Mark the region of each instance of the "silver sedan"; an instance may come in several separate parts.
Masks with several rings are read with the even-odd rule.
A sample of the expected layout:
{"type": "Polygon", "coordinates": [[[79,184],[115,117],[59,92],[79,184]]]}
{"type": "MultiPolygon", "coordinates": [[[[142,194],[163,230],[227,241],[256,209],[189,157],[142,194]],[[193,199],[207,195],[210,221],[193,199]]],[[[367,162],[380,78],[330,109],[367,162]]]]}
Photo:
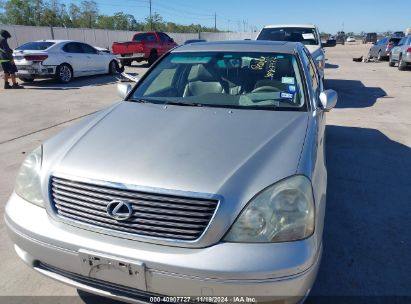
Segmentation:
{"type": "Polygon", "coordinates": [[[389,63],[389,65],[393,67],[397,62],[398,64],[398,69],[400,70],[404,70],[408,67],[407,66],[411,65],[411,35],[410,35],[401,39],[397,46],[393,48],[390,54],[389,63]]]}
{"type": "Polygon", "coordinates": [[[331,90],[324,90],[315,62],[306,48],[301,43],[261,41],[240,41],[236,42],[197,43],[178,47],[161,58],[132,89],[130,84],[119,84],[119,91],[124,100],[87,118],[44,143],[27,157],[18,174],[15,189],[6,207],[5,218],[18,256],[29,266],[45,275],[83,290],[110,297],[145,302],[167,301],[232,302],[247,298],[251,301],[281,300],[285,303],[294,303],[306,298],[313,284],[320,264],[326,200],[327,173],[325,158],[325,114],[337,104],[337,93],[331,90]]]}
{"type": "Polygon", "coordinates": [[[18,70],[17,76],[24,81],[30,82],[37,78],[54,78],[60,82],[64,83],[68,83],[75,77],[112,73],[116,73],[118,64],[115,56],[102,50],[98,50],[94,47],[82,42],[67,40],[40,40],[26,43],[16,49],[13,54],[14,60],[18,70]]]}

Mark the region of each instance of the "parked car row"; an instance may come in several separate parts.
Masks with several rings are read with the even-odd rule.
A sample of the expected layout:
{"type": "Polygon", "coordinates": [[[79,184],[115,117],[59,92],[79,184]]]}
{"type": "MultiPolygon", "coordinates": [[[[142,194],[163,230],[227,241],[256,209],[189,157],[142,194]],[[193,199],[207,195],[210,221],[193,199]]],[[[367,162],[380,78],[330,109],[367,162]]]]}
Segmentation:
{"type": "MultiPolygon", "coordinates": [[[[163,296],[184,297],[184,302],[233,302],[230,296],[253,296],[259,302],[303,303],[313,285],[321,262],[327,183],[325,140],[326,113],[337,104],[337,92],[323,88],[324,58],[318,28],[310,25],[266,26],[255,41],[195,42],[176,47],[159,58],[134,86],[129,83],[119,83],[118,90],[123,101],[87,117],[46,142],[29,154],[17,175],[16,186],[6,206],[5,219],[18,256],[30,267],[47,276],[86,291],[126,301],[155,302],[163,296]]],[[[149,59],[153,48],[139,43],[118,44],[118,52],[125,55],[142,54],[128,59],[149,59]]],[[[74,42],[48,42],[54,44],[44,48],[46,52],[66,55],[74,42]]],[[[61,60],[52,65],[60,72],[61,60]]]]}
{"type": "Polygon", "coordinates": [[[395,46],[397,46],[401,39],[402,38],[392,37],[386,37],[379,40],[371,47],[369,51],[368,58],[375,58],[380,61],[388,59],[392,50],[395,46]]]}
{"type": "MultiPolygon", "coordinates": [[[[177,46],[173,39],[166,34],[161,32],[148,32],[146,33],[138,33],[133,36],[132,41],[126,42],[114,42],[112,46],[112,53],[109,49],[90,45],[82,42],[69,40],[41,40],[26,43],[16,48],[13,55],[15,63],[18,69],[18,77],[25,82],[31,82],[38,78],[54,78],[60,82],[67,83],[76,77],[109,73],[114,74],[118,70],[119,65],[130,66],[133,61],[139,62],[146,61],[150,67],[160,56],[177,46]]],[[[192,39],[185,42],[187,44],[205,42],[205,40],[197,39],[192,39]]]]}
{"type": "Polygon", "coordinates": [[[402,38],[396,37],[386,37],[377,41],[369,50],[368,58],[374,58],[379,61],[384,60],[388,60],[390,68],[398,65],[398,70],[406,70],[407,66],[411,64],[411,34],[402,38]]]}

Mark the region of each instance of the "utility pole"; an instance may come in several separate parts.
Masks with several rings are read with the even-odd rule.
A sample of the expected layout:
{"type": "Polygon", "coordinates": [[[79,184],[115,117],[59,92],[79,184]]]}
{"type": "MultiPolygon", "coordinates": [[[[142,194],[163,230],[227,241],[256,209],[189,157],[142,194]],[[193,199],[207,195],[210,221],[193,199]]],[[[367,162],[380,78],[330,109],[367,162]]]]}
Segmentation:
{"type": "Polygon", "coordinates": [[[149,20],[150,18],[150,29],[152,32],[153,28],[152,15],[152,0],[149,0],[149,5],[150,15],[149,20]]]}
{"type": "Polygon", "coordinates": [[[214,20],[214,31],[217,32],[217,15],[215,11],[214,20]]]}

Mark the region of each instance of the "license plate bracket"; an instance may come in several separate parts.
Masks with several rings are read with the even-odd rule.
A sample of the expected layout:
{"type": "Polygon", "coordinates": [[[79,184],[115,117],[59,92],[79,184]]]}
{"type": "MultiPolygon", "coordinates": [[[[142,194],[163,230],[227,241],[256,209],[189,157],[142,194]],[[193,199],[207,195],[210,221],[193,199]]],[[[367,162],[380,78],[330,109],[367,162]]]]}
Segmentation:
{"type": "Polygon", "coordinates": [[[146,285],[145,264],[141,262],[117,257],[85,250],[80,250],[79,254],[81,261],[81,268],[84,276],[120,285],[131,287],[139,290],[146,291],[147,289],[146,285]]]}

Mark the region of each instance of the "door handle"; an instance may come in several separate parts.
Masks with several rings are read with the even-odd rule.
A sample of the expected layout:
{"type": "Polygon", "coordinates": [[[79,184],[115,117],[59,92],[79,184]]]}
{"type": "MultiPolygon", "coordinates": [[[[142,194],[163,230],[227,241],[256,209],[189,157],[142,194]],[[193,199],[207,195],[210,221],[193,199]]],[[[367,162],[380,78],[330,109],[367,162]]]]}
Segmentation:
{"type": "Polygon", "coordinates": [[[73,57],[69,55],[69,56],[66,57],[71,58],[73,57]]]}

